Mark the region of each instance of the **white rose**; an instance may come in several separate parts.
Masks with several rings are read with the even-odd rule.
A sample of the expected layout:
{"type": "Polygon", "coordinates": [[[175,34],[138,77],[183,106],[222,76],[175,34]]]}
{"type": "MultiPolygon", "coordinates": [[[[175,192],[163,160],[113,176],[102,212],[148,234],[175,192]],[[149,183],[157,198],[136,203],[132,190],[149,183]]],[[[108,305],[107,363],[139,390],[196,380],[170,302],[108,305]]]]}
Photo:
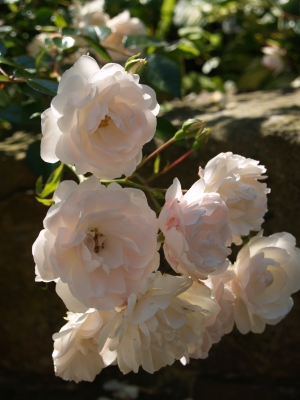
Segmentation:
{"type": "Polygon", "coordinates": [[[204,180],[206,187],[204,192],[215,192],[219,193],[229,209],[229,221],[233,239],[236,244],[242,244],[241,236],[247,236],[251,230],[257,231],[261,229],[261,225],[264,221],[263,217],[267,210],[267,198],[266,194],[270,192],[265,183],[258,182],[258,179],[264,179],[267,177],[262,175],[266,170],[264,166],[260,166],[257,161],[227,152],[228,153],[221,153],[207,163],[205,169],[199,169],[200,178],[204,180]]]}
{"type": "Polygon", "coordinates": [[[206,325],[203,337],[203,342],[201,346],[191,348],[190,358],[200,358],[204,359],[208,357],[209,351],[213,344],[218,343],[224,335],[230,333],[234,327],[233,309],[235,298],[232,289],[227,283],[235,276],[232,271],[226,270],[223,274],[216,276],[210,276],[203,282],[212,290],[212,298],[215,303],[217,308],[215,313],[206,321],[206,325]]]}
{"type": "Polygon", "coordinates": [[[229,263],[226,257],[232,252],[227,247],[230,243],[231,234],[228,223],[228,209],[218,193],[204,193],[204,184],[200,179],[187,191],[186,195],[182,195],[181,186],[179,181],[176,177],[167,191],[166,196],[166,202],[159,216],[159,226],[165,237],[164,248],[164,252],[167,260],[176,272],[192,276],[197,278],[204,279],[210,274],[216,275],[225,271],[229,263]]]}
{"type": "MultiPolygon", "coordinates": [[[[122,51],[124,48],[123,38],[127,35],[137,34],[146,35],[146,27],[140,19],[136,18],[131,18],[128,10],[126,10],[109,20],[108,19],[106,26],[110,28],[112,33],[100,43],[105,47],[116,49],[122,51]]],[[[114,62],[123,63],[128,59],[128,55],[124,55],[113,51],[109,51],[110,56],[114,62]]],[[[137,54],[143,50],[137,48],[133,50],[137,54]]]]}
{"type": "Polygon", "coordinates": [[[76,1],[71,7],[70,5],[70,10],[73,11],[74,17],[74,25],[80,29],[89,26],[105,26],[109,18],[108,14],[104,14],[104,0],[95,0],[86,3],[83,5],[76,1]]]}
{"type": "MultiPolygon", "coordinates": [[[[78,185],[73,181],[65,181],[60,184],[54,194],[55,205],[51,206],[44,220],[44,229],[39,236],[33,246],[33,253],[36,264],[37,280],[48,281],[55,280],[67,284],[72,295],[86,306],[101,309],[111,309],[122,304],[130,294],[138,291],[143,278],[158,267],[159,259],[157,248],[157,222],[155,214],[148,205],[145,195],[141,190],[124,188],[115,183],[110,184],[107,188],[99,182],[96,177],[92,177],[78,185]]],[[[66,292],[66,303],[69,304],[69,294],[66,292]]],[[[58,292],[64,298],[64,289],[58,292]]],[[[73,306],[72,311],[78,311],[73,306]]]]}
{"type": "MultiPolygon", "coordinates": [[[[36,35],[26,48],[28,55],[34,58],[36,58],[42,49],[47,49],[47,53],[53,58],[57,56],[59,51],[57,47],[54,43],[48,46],[46,46],[45,42],[47,39],[62,38],[62,35],[58,33],[41,33],[36,35]]],[[[72,64],[77,61],[86,49],[78,49],[78,50],[68,55],[64,55],[62,62],[63,65],[72,64]]],[[[75,40],[71,38],[67,39],[74,42],[75,45],[75,40]]]]}
{"type": "Polygon", "coordinates": [[[63,326],[59,332],[53,335],[54,343],[53,359],[54,363],[55,374],[65,380],[72,380],[77,383],[83,380],[92,382],[97,374],[105,367],[101,356],[98,351],[98,340],[101,328],[106,323],[113,317],[114,312],[99,312],[93,309],[89,309],[86,313],[77,313],[67,312],[67,324],[63,326]]]}
{"type": "Polygon", "coordinates": [[[276,47],[267,46],[262,48],[262,53],[263,51],[264,55],[261,60],[262,65],[271,70],[273,70],[275,75],[279,74],[280,72],[284,71],[285,67],[285,64],[283,60],[282,56],[285,52],[281,49],[276,47]]]}
{"type": "Polygon", "coordinates": [[[300,250],[295,247],[295,238],[291,235],[287,233],[278,233],[265,238],[259,235],[251,239],[247,245],[245,245],[239,253],[234,268],[236,276],[230,283],[236,297],[234,309],[234,317],[237,327],[241,333],[245,334],[251,331],[255,333],[260,333],[264,331],[266,324],[276,325],[289,312],[293,304],[291,294],[300,289],[300,250]]]}
{"type": "Polygon", "coordinates": [[[115,64],[106,64],[101,70],[95,60],[88,56],[82,56],[70,69],[63,74],[58,87],[58,94],[52,100],[51,107],[42,114],[42,131],[41,156],[44,161],[53,163],[59,160],[67,164],[75,165],[78,174],[90,172],[102,178],[113,179],[124,174],[128,176],[132,174],[142,158],[142,146],[153,138],[156,128],[156,116],[159,110],[155,93],[149,86],[139,84],[139,76],[127,73],[122,66],[115,64]]]}
{"type": "Polygon", "coordinates": [[[138,294],[133,294],[129,297],[127,306],[123,309],[110,321],[106,325],[100,333],[99,346],[104,361],[108,364],[107,357],[111,361],[117,360],[118,365],[123,374],[131,371],[138,372],[139,366],[151,374],[164,366],[173,364],[175,360],[184,359],[189,360],[189,346],[202,343],[202,337],[206,319],[210,309],[214,312],[214,304],[210,297],[210,290],[203,284],[195,282],[191,288],[192,280],[187,277],[164,275],[157,271],[146,278],[138,294]]]}

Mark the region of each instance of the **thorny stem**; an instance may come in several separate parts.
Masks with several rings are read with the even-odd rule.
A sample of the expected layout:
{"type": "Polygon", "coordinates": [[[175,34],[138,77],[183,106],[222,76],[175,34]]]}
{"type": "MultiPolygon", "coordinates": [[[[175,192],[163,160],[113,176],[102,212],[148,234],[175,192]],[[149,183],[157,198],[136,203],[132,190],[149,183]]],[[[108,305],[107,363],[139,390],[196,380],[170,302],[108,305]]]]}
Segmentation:
{"type": "Polygon", "coordinates": [[[166,173],[171,169],[177,165],[193,153],[193,151],[195,150],[191,149],[188,151],[176,160],[173,163],[166,167],[161,171],[157,174],[151,177],[147,180],[144,182],[147,184],[155,179],[160,176],[166,173]]]}

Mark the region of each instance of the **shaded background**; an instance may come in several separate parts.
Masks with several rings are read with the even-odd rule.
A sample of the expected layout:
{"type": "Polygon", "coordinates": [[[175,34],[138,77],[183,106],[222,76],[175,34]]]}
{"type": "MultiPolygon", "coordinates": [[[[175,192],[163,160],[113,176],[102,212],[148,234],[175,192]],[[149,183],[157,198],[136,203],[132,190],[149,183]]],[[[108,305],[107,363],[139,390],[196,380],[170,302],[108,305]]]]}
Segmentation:
{"type": "MultiPolygon", "coordinates": [[[[293,296],[295,304],[289,315],[276,326],[268,326],[263,334],[249,334],[244,336],[235,330],[213,346],[207,360],[193,360],[185,368],[177,360],[173,366],[164,368],[152,375],[141,371],[137,374],[122,375],[117,367],[109,367],[103,370],[93,383],[73,383],[54,377],[51,354],[53,346],[51,335],[62,327],[66,310],[51,284],[44,290],[45,284],[34,283],[34,264],[31,253],[31,246],[42,227],[42,221],[48,208],[38,203],[33,196],[36,177],[23,157],[27,144],[35,138],[34,134],[20,131],[1,141],[0,152],[0,180],[1,246],[0,313],[1,317],[0,342],[0,399],[79,399],[96,400],[104,396],[115,399],[117,395],[104,389],[103,385],[113,379],[137,386],[139,391],[138,399],[213,399],[220,397],[227,399],[300,399],[300,292],[293,296]]],[[[283,231],[292,233],[300,245],[300,227],[298,217],[300,213],[300,154],[299,150],[300,136],[299,112],[300,108],[300,91],[268,91],[228,96],[225,108],[211,103],[211,99],[206,93],[188,101],[174,101],[165,117],[177,125],[190,117],[197,117],[206,121],[214,129],[211,138],[207,145],[167,175],[162,176],[157,184],[163,187],[168,187],[176,175],[187,190],[196,179],[199,165],[204,166],[208,160],[223,151],[229,151],[259,160],[267,167],[268,185],[271,189],[269,197],[269,208],[264,225],[265,235],[283,231]]],[[[168,160],[174,161],[185,149],[175,146],[162,154],[162,166],[168,160]]]]}

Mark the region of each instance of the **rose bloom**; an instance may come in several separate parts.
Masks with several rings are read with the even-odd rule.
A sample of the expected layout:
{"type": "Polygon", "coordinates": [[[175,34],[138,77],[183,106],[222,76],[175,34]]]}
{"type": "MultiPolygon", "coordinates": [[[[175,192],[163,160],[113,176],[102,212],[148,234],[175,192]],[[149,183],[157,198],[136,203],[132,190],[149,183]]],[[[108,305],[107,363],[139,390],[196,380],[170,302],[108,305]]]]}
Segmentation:
{"type": "Polygon", "coordinates": [[[201,283],[196,282],[191,286],[193,281],[187,277],[164,275],[157,271],[146,278],[138,294],[133,294],[129,296],[127,305],[115,315],[100,332],[99,349],[106,366],[116,360],[120,369],[124,374],[133,371],[137,373],[140,365],[147,372],[152,373],[167,365],[171,365],[178,359],[189,360],[189,346],[202,343],[202,337],[207,316],[215,311],[215,305],[210,296],[210,289],[201,283]]]}
{"type": "Polygon", "coordinates": [[[267,237],[263,237],[259,234],[250,240],[248,244],[244,246],[238,255],[237,260],[233,268],[236,276],[230,283],[236,297],[236,301],[234,307],[234,319],[238,329],[241,333],[245,334],[251,331],[255,333],[260,333],[264,331],[266,324],[274,325],[284,318],[291,309],[294,303],[290,295],[300,289],[300,250],[295,247],[295,239],[290,233],[278,233],[267,237]]]}
{"type": "Polygon", "coordinates": [[[261,61],[262,65],[269,69],[269,70],[273,70],[275,75],[279,74],[280,72],[284,71],[285,67],[285,64],[282,57],[285,53],[285,51],[284,50],[277,47],[266,46],[261,49],[264,54],[261,61]]]}
{"type": "Polygon", "coordinates": [[[53,163],[59,160],[67,164],[75,165],[78,174],[90,172],[101,178],[113,179],[124,174],[128,176],[132,174],[142,158],[142,146],[153,138],[156,128],[156,116],[159,110],[155,93],[149,86],[139,84],[139,76],[127,73],[122,66],[115,64],[106,64],[101,70],[93,58],[83,55],[73,66],[63,74],[58,87],[58,93],[51,102],[51,107],[42,114],[42,130],[41,157],[45,162],[53,163]]]}
{"type": "Polygon", "coordinates": [[[224,335],[230,333],[234,326],[233,308],[235,299],[232,289],[227,283],[235,276],[232,271],[226,270],[223,274],[216,276],[209,276],[208,279],[203,282],[212,290],[212,298],[215,303],[217,308],[215,313],[207,319],[203,338],[203,342],[201,346],[191,347],[190,353],[190,357],[198,359],[199,358],[204,359],[208,357],[209,351],[213,344],[218,343],[224,335]]]}
{"type": "Polygon", "coordinates": [[[158,219],[160,228],[165,237],[164,246],[165,257],[171,266],[176,272],[185,274],[197,278],[204,279],[210,274],[219,274],[226,270],[229,263],[226,257],[232,252],[227,247],[230,243],[231,234],[228,223],[228,209],[218,193],[204,193],[204,185],[201,180],[197,181],[183,196],[179,180],[175,178],[172,185],[168,189],[165,197],[166,201],[158,219]]]}
{"type": "Polygon", "coordinates": [[[199,168],[199,176],[205,183],[205,193],[218,192],[229,209],[229,222],[232,233],[233,240],[237,245],[242,243],[241,236],[247,236],[251,230],[257,231],[261,229],[261,225],[264,221],[263,217],[267,210],[267,195],[270,191],[265,184],[258,181],[267,177],[262,175],[266,170],[264,166],[260,166],[257,161],[227,152],[228,153],[221,153],[207,163],[205,169],[199,168]]]}
{"type": "Polygon", "coordinates": [[[73,21],[74,25],[80,29],[89,26],[105,26],[109,19],[109,15],[104,13],[104,0],[95,0],[86,3],[83,5],[76,1],[69,7],[71,11],[74,15],[74,19],[73,21]]]}
{"type": "Polygon", "coordinates": [[[111,319],[114,314],[113,312],[99,312],[93,309],[89,309],[86,313],[77,313],[67,312],[67,324],[63,326],[59,332],[53,335],[54,343],[53,359],[54,363],[55,374],[65,380],[72,380],[77,383],[83,380],[92,382],[97,374],[105,367],[101,356],[98,351],[98,340],[101,328],[105,324],[111,319]]]}
{"type": "MultiPolygon", "coordinates": [[[[137,34],[146,35],[146,27],[140,19],[136,18],[131,18],[129,11],[126,10],[106,22],[106,26],[112,30],[111,34],[104,39],[101,43],[104,47],[115,49],[121,52],[124,48],[123,38],[128,35],[137,34]]],[[[127,59],[129,55],[124,55],[117,52],[112,51],[108,51],[113,61],[119,63],[124,63],[127,59]]],[[[142,49],[135,48],[134,51],[136,54],[142,51],[142,49]]]]}
{"type": "MultiPolygon", "coordinates": [[[[42,49],[46,49],[48,54],[54,59],[58,54],[58,47],[54,44],[49,45],[49,46],[45,44],[45,40],[50,39],[58,38],[62,38],[61,34],[57,33],[41,33],[36,35],[26,48],[27,54],[35,59],[42,50],[42,49]]],[[[86,49],[78,49],[78,50],[68,55],[64,55],[62,62],[63,65],[72,64],[78,60],[85,50],[86,49]]],[[[75,42],[75,40],[71,38],[65,39],[70,41],[70,40],[75,42]]]]}
{"type": "MultiPolygon", "coordinates": [[[[159,258],[157,250],[157,222],[155,213],[149,207],[144,193],[138,189],[124,188],[115,183],[110,184],[107,188],[99,182],[96,177],[92,177],[78,185],[73,181],[65,181],[60,184],[54,194],[55,205],[51,206],[44,220],[44,227],[33,246],[33,253],[36,264],[37,281],[48,281],[60,279],[62,283],[67,284],[72,295],[87,307],[93,307],[99,309],[111,309],[122,304],[131,293],[137,292],[145,276],[158,268],[159,258]]],[[[72,311],[77,311],[73,306],[72,311]]]]}

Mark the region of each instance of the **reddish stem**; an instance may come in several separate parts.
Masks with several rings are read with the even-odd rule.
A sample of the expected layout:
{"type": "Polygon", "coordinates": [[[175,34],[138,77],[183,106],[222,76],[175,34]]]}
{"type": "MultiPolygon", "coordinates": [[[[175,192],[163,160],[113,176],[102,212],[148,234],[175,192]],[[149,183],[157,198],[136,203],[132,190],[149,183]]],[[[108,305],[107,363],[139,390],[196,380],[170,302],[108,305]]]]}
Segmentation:
{"type": "Polygon", "coordinates": [[[177,165],[192,154],[194,150],[192,149],[191,149],[188,151],[180,157],[167,167],[166,167],[160,172],[156,175],[154,177],[150,178],[146,181],[144,182],[147,184],[151,181],[164,174],[177,165]]]}

